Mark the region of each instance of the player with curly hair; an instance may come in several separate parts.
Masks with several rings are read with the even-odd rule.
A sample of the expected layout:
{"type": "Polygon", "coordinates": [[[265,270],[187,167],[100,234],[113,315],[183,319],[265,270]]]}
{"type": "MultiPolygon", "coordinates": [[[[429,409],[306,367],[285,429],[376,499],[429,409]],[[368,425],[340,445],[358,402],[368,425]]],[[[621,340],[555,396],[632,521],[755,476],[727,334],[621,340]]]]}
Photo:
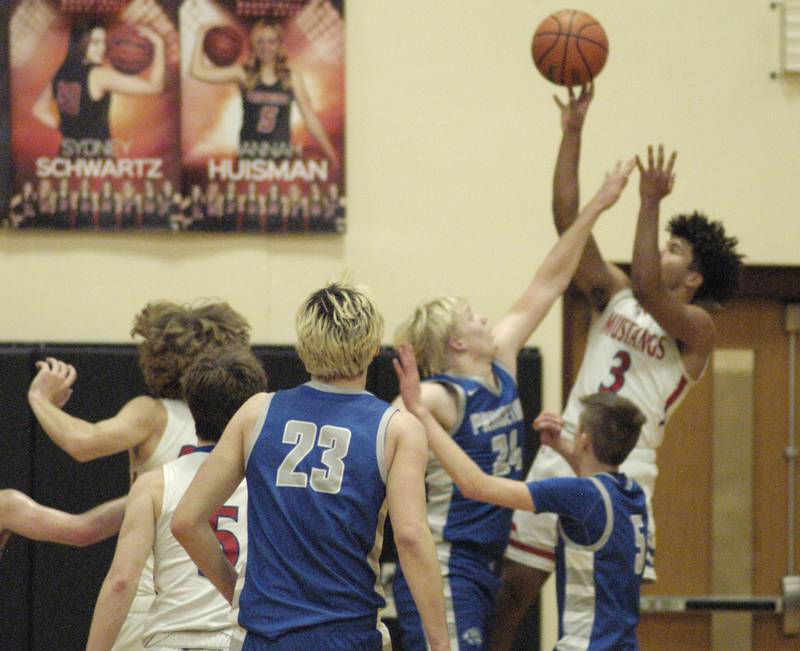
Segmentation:
{"type": "MultiPolygon", "coordinates": [[[[135,317],[131,335],[142,337],[139,352],[139,360],[145,382],[151,394],[134,397],[113,417],[94,423],[70,415],[62,409],[70,396],[77,377],[75,367],[51,357],[37,363],[38,372],[29,388],[29,403],[40,425],[52,441],[76,460],[83,462],[125,451],[129,451],[131,483],[140,475],[180,456],[182,452],[193,449],[197,442],[194,423],[189,409],[182,397],[181,381],[188,368],[204,352],[249,345],[250,326],[245,319],[225,303],[186,306],[167,301],[151,302],[135,317]]],[[[141,635],[143,622],[154,596],[152,557],[141,577],[131,610],[114,647],[116,651],[142,650],[141,635]]]]}
{"type": "MultiPolygon", "coordinates": [[[[668,418],[704,372],[714,347],[716,332],[710,311],[735,293],[742,256],[736,252],[737,239],[726,235],[722,225],[696,213],[674,217],[667,226],[669,237],[663,250],[658,245],[660,202],[673,190],[675,153],[666,159],[662,145],[655,151],[649,147],[646,164],[637,157],[640,179],[640,206],[634,244],[631,276],[604,260],[593,237],[589,239],[574,278],[577,288],[588,298],[596,312],[581,367],[563,414],[564,435],[570,442],[580,417],[582,397],[599,391],[615,393],[632,401],[647,417],[637,444],[620,468],[642,486],[650,506],[657,474],[656,455],[668,418]]],[[[556,516],[517,510],[505,558],[492,650],[505,650],[511,647],[518,623],[555,565],[556,516]]],[[[579,201],[578,170],[582,125],[595,89],[588,85],[576,97],[570,89],[567,103],[555,98],[561,110],[562,138],[554,175],[553,208],[557,231],[562,232],[576,220],[579,201]]],[[[526,481],[574,474],[560,456],[544,445],[539,451],[526,481]]],[[[650,511],[645,578],[654,581],[655,523],[650,511]]]]}

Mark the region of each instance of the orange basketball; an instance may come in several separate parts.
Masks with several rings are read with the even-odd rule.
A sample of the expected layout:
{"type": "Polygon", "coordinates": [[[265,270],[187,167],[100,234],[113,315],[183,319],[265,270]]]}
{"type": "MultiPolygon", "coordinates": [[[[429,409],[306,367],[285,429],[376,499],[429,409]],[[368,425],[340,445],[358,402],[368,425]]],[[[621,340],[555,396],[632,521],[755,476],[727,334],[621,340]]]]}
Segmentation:
{"type": "Polygon", "coordinates": [[[108,58],[113,67],[124,74],[134,75],[143,71],[151,64],[153,57],[153,45],[151,41],[142,35],[136,28],[129,24],[123,23],[113,28],[108,37],[108,58]]]}
{"type": "Polygon", "coordinates": [[[574,10],[562,10],[548,17],[539,24],[534,35],[532,45],[532,57],[537,68],[549,81],[562,86],[582,85],[594,79],[604,67],[608,53],[608,41],[605,31],[598,21],[585,12],[574,10]]]}
{"type": "Polygon", "coordinates": [[[240,55],[242,50],[242,39],[238,31],[232,27],[227,26],[212,27],[205,35],[203,41],[203,50],[211,62],[217,66],[229,66],[236,62],[240,55]]]}

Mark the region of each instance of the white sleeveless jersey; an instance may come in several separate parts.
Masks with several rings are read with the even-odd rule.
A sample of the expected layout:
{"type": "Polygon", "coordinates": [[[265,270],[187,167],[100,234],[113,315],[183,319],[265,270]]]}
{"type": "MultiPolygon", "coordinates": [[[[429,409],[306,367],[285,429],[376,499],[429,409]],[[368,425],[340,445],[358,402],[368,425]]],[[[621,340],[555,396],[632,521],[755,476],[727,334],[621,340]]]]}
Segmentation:
{"type": "Polygon", "coordinates": [[[180,400],[170,399],[160,399],[167,412],[167,424],[155,451],[145,462],[135,468],[137,476],[149,471],[160,467],[186,453],[188,445],[194,448],[197,444],[194,422],[190,411],[186,403],[180,400]]]}
{"type": "MultiPolygon", "coordinates": [[[[164,486],[161,514],[156,524],[154,551],[155,562],[154,569],[156,596],[145,622],[143,638],[146,646],[156,641],[166,634],[200,632],[232,632],[231,607],[208,579],[201,575],[197,567],[169,530],[174,511],[202,463],[213,446],[205,446],[192,453],[162,466],[164,486]]],[[[247,489],[244,480],[210,521],[229,560],[240,573],[245,560],[247,544],[247,489]]]]}
{"type": "MultiPolygon", "coordinates": [[[[155,451],[145,462],[135,468],[137,476],[154,469],[158,468],[195,448],[197,444],[194,422],[189,409],[185,402],[172,399],[160,399],[167,412],[167,423],[155,451]]],[[[139,579],[135,599],[131,606],[128,616],[123,624],[114,647],[114,651],[135,651],[140,649],[141,625],[143,614],[147,613],[155,595],[153,576],[153,557],[152,552],[148,557],[139,579]]]]}
{"type": "Polygon", "coordinates": [[[678,344],[638,303],[629,287],[615,294],[604,311],[591,327],[579,375],[571,391],[563,416],[566,434],[572,436],[583,408],[579,398],[601,391],[610,391],[628,399],[638,406],[646,418],[637,446],[629,458],[655,464],[655,451],[661,443],[666,422],[694,382],[685,370],[678,344]]]}

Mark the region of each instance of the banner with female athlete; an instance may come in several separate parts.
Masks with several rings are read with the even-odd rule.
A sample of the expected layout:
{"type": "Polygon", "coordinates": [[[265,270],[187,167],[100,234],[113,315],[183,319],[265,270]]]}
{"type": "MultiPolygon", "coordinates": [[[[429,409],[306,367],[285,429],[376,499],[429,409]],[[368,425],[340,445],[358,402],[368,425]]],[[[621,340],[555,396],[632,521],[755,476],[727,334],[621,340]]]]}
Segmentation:
{"type": "Polygon", "coordinates": [[[344,228],[344,23],[342,1],[327,0],[182,0],[179,14],[181,45],[181,126],[184,196],[183,229],[204,231],[289,232],[342,232],[344,228]]]}
{"type": "Polygon", "coordinates": [[[179,129],[177,2],[154,0],[12,0],[9,26],[13,192],[10,204],[13,228],[40,227],[89,230],[158,229],[178,228],[181,220],[179,129]]]}

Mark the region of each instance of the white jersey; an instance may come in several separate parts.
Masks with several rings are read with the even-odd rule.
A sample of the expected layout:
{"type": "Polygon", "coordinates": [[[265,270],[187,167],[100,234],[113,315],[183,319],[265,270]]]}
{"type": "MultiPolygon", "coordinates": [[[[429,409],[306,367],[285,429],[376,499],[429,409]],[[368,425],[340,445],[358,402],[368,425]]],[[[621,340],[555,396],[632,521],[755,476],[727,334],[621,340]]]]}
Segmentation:
{"type": "Polygon", "coordinates": [[[609,391],[631,400],[642,412],[646,418],[636,449],[631,455],[649,463],[655,463],[655,451],[662,442],[665,424],[671,414],[685,396],[693,382],[685,369],[677,342],[638,303],[629,287],[614,294],[604,311],[591,327],[579,374],[569,397],[563,416],[565,432],[572,436],[583,408],[579,398],[601,391],[609,391]]]}
{"type": "MultiPolygon", "coordinates": [[[[143,638],[146,646],[161,646],[180,637],[181,643],[174,646],[198,646],[198,637],[220,637],[212,634],[223,634],[228,642],[234,627],[230,618],[231,607],[209,580],[200,574],[198,568],[169,530],[175,509],[213,445],[199,448],[193,453],[168,463],[162,467],[164,486],[161,514],[156,524],[154,548],[155,565],[154,570],[156,594],[145,623],[143,638]]],[[[229,560],[240,573],[245,558],[247,542],[247,485],[243,481],[210,521],[229,560]]],[[[227,648],[227,643],[213,645],[227,648]]]]}
{"type": "MultiPolygon", "coordinates": [[[[167,423],[155,451],[145,462],[134,468],[137,476],[160,467],[196,447],[197,443],[194,423],[190,410],[184,401],[171,399],[160,399],[167,413],[167,423]]],[[[141,640],[143,622],[155,595],[153,576],[153,555],[150,554],[142,571],[137,588],[136,595],[113,648],[114,651],[138,651],[142,649],[141,640]]]]}

